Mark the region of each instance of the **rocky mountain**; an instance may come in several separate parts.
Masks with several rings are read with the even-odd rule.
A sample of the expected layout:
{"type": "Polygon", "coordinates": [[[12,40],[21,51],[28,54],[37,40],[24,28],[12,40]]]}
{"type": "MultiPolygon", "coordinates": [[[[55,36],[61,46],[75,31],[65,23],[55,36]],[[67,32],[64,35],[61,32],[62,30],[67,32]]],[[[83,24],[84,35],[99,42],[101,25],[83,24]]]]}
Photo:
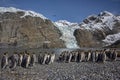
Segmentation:
{"type": "Polygon", "coordinates": [[[74,35],[76,37],[77,43],[80,47],[102,47],[109,46],[113,44],[117,41],[120,40],[120,16],[116,16],[109,12],[105,11],[97,15],[93,15],[89,16],[84,20],[83,21],[80,25],[79,23],[80,28],[75,30],[74,35]]]}
{"type": "Polygon", "coordinates": [[[52,21],[51,21],[45,17],[41,14],[37,13],[33,11],[29,11],[18,9],[11,7],[7,8],[3,7],[0,7],[0,47],[19,47],[36,48],[41,48],[45,47],[52,48],[58,48],[65,47],[64,43],[60,38],[61,35],[59,29],[56,28],[52,21]]]}
{"type": "Polygon", "coordinates": [[[48,19],[41,14],[39,13],[33,12],[35,11],[17,9],[12,7],[4,8],[6,7],[0,7],[0,47],[18,47],[37,48],[46,48],[44,47],[53,48],[71,48],[90,47],[118,47],[120,44],[120,16],[113,15],[112,13],[105,11],[97,15],[93,15],[89,16],[85,19],[80,24],[76,23],[72,23],[65,20],[61,20],[54,22],[48,19]]]}

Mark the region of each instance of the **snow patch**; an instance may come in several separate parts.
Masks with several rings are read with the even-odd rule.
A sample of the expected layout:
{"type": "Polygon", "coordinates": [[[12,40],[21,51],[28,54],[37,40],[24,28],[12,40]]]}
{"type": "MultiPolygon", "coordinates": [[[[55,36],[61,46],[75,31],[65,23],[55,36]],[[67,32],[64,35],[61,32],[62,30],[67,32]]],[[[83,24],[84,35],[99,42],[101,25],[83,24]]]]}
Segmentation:
{"type": "Polygon", "coordinates": [[[65,43],[65,44],[67,48],[79,48],[79,45],[78,47],[76,39],[73,34],[75,29],[78,29],[79,27],[77,23],[72,23],[65,20],[60,20],[54,23],[59,30],[61,31],[62,35],[60,38],[61,39],[66,42],[65,43]]]}
{"type": "Polygon", "coordinates": [[[119,19],[119,18],[115,16],[111,13],[106,11],[102,12],[97,16],[98,15],[92,15],[85,19],[88,21],[87,23],[83,22],[81,23],[82,29],[84,26],[84,29],[94,30],[93,31],[97,29],[103,29],[103,27],[107,27],[112,30],[113,29],[113,25],[116,23],[114,21],[119,19]],[[97,18],[93,20],[90,20],[90,17],[97,18]]]}
{"type": "Polygon", "coordinates": [[[100,16],[113,16],[113,14],[107,11],[102,11],[104,12],[100,12],[100,16]]]}
{"type": "Polygon", "coordinates": [[[27,10],[23,10],[12,7],[0,7],[0,13],[10,12],[17,13],[15,12],[20,12],[21,11],[25,13],[22,17],[21,15],[21,18],[25,18],[24,17],[29,15],[30,16],[35,17],[39,17],[43,19],[48,19],[42,15],[42,14],[34,12],[34,11],[27,10]]]}
{"type": "Polygon", "coordinates": [[[120,16],[117,16],[117,20],[120,21],[120,16]]]}
{"type": "Polygon", "coordinates": [[[120,40],[120,33],[115,34],[106,36],[107,37],[103,40],[102,41],[106,43],[106,46],[110,45],[114,43],[118,40],[120,40]]]}

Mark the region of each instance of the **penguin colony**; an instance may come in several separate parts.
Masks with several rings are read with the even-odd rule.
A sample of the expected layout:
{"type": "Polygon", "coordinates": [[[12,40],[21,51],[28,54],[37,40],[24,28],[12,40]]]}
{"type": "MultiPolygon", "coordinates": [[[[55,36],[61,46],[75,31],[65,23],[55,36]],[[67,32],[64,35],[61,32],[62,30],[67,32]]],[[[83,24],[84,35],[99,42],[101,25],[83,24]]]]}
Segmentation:
{"type": "MultiPolygon", "coordinates": [[[[1,68],[2,70],[7,68],[7,67],[11,69],[15,69],[18,66],[22,67],[27,68],[35,66],[36,61],[37,62],[42,65],[45,64],[52,64],[55,60],[55,53],[53,52],[43,52],[45,53],[40,52],[38,56],[38,58],[35,53],[31,53],[31,54],[26,51],[24,52],[19,52],[21,53],[14,52],[10,57],[7,52],[3,54],[2,58],[1,59],[1,68]]],[[[69,63],[72,62],[89,62],[87,61],[95,62],[99,62],[103,63],[107,60],[114,61],[116,61],[117,57],[117,53],[116,49],[111,49],[107,50],[106,49],[102,50],[87,50],[89,51],[79,50],[69,51],[69,50],[61,52],[61,54],[59,56],[58,61],[61,62],[69,63]]]]}
{"type": "Polygon", "coordinates": [[[82,50],[70,51],[64,51],[60,54],[59,59],[59,61],[68,63],[73,62],[89,62],[87,61],[96,62],[101,62],[103,63],[107,60],[114,61],[116,61],[117,57],[117,53],[118,54],[116,50],[117,49],[112,49],[108,50],[104,49],[105,50],[93,50],[95,51],[90,50],[86,51],[82,50]]]}

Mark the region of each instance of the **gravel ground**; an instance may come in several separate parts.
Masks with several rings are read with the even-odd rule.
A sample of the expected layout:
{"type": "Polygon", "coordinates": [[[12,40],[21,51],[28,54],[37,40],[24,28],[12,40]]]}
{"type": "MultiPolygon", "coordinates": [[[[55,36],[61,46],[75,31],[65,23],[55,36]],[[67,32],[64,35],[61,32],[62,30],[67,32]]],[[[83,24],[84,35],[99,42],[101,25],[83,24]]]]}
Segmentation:
{"type": "Polygon", "coordinates": [[[74,62],[68,63],[60,63],[56,61],[52,64],[48,65],[41,65],[37,63],[36,64],[34,67],[26,69],[27,68],[17,67],[14,71],[7,69],[3,71],[0,70],[0,80],[120,80],[120,58],[118,58],[117,61],[112,61],[114,62],[108,61],[107,61],[104,63],[100,63],[84,62],[78,63],[74,62]]]}

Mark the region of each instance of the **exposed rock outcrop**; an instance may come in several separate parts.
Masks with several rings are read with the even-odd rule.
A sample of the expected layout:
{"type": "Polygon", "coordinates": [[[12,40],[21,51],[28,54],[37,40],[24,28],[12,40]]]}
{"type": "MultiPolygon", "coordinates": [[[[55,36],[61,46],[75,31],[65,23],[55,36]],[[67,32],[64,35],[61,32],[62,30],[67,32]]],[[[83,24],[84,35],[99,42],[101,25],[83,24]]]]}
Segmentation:
{"type": "Polygon", "coordinates": [[[38,16],[38,13],[37,15],[32,12],[27,11],[27,13],[24,11],[15,9],[14,7],[11,11],[14,11],[13,12],[9,12],[9,9],[8,12],[6,8],[6,11],[2,12],[0,12],[0,47],[19,47],[36,48],[42,48],[45,42],[47,45],[48,43],[48,47],[51,48],[58,48],[65,47],[65,46],[62,40],[60,40],[60,34],[61,36],[60,32],[50,20],[46,19],[45,19],[42,17],[38,16]],[[12,10],[17,10],[15,11],[12,10]],[[28,14],[29,12],[29,16],[28,14]]]}
{"type": "Polygon", "coordinates": [[[79,46],[82,47],[91,47],[95,46],[95,44],[92,34],[93,33],[88,30],[76,29],[74,33],[75,36],[79,46]]]}

